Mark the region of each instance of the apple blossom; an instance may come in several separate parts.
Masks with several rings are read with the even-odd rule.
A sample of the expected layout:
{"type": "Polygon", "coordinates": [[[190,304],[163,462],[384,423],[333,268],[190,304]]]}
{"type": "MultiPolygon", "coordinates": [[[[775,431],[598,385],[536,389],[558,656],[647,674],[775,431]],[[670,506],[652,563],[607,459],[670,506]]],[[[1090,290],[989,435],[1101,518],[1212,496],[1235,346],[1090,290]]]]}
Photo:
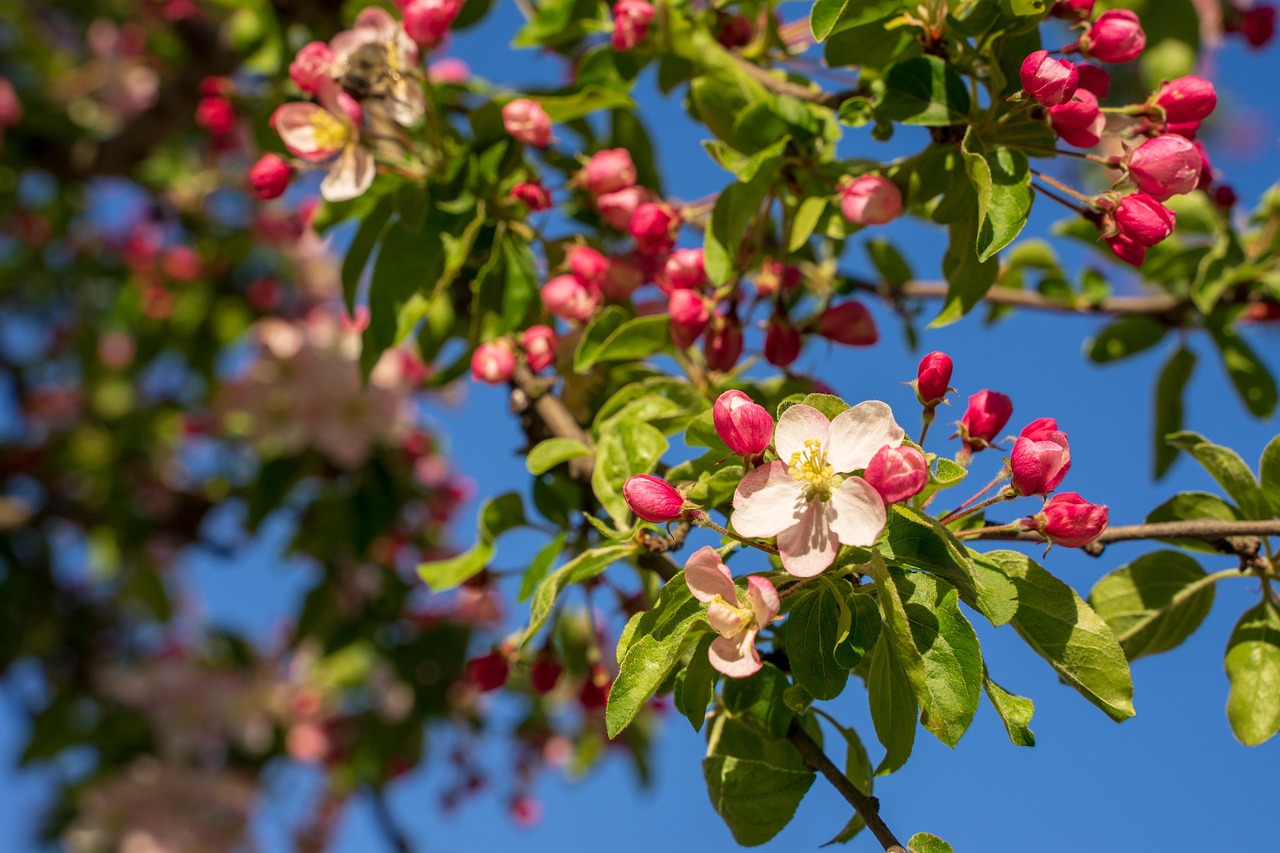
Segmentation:
{"type": "Polygon", "coordinates": [[[288,67],[289,76],[304,93],[312,94],[317,91],[321,79],[331,80],[336,76],[335,53],[325,42],[313,41],[301,47],[288,67]]]}
{"type": "Polygon", "coordinates": [[[935,406],[946,397],[953,370],[952,359],[944,353],[936,351],[925,355],[919,363],[917,379],[915,385],[917,396],[922,405],[935,406]]]}
{"type": "Polygon", "coordinates": [[[735,678],[749,677],[761,669],[762,663],[754,645],[758,632],[779,616],[780,600],[775,588],[767,579],[757,576],[748,576],[746,595],[741,594],[729,571],[713,548],[704,546],[690,556],[685,565],[684,576],[691,593],[697,600],[708,604],[707,621],[719,636],[709,646],[709,659],[715,669],[727,676],[735,678]]]}
{"type": "Polygon", "coordinates": [[[577,322],[584,322],[590,319],[600,307],[602,300],[602,294],[597,286],[583,282],[573,275],[559,275],[550,280],[541,288],[541,298],[544,306],[549,313],[562,319],[577,322]]]}
{"type": "Polygon", "coordinates": [[[611,39],[612,48],[617,51],[630,51],[644,41],[655,12],[653,5],[645,0],[619,0],[613,7],[614,30],[611,39]]]}
{"type": "Polygon", "coordinates": [[[817,323],[817,334],[836,343],[851,346],[869,346],[875,344],[879,339],[877,327],[869,310],[859,302],[852,300],[829,306],[819,317],[817,323]]]}
{"type": "Polygon", "coordinates": [[[1078,88],[1072,99],[1062,104],[1050,107],[1048,111],[1051,127],[1058,136],[1072,146],[1086,148],[1099,144],[1106,125],[1106,116],[1101,111],[1094,93],[1085,88],[1078,88]]]}
{"type": "Polygon", "coordinates": [[[1116,256],[1122,261],[1134,267],[1140,267],[1145,260],[1146,248],[1121,231],[1113,235],[1105,237],[1104,241],[1116,256]]]}
{"type": "Polygon", "coordinates": [[[622,491],[624,499],[633,513],[642,520],[654,523],[662,523],[679,520],[684,517],[686,510],[693,506],[672,486],[661,478],[651,475],[635,475],[625,481],[622,491]]]}
{"type": "Polygon", "coordinates": [[[1051,418],[1040,418],[1023,429],[1013,448],[1010,463],[1013,489],[1020,495],[1046,495],[1056,489],[1070,469],[1071,461],[1069,446],[1066,435],[1058,430],[1056,421],[1051,418]]]}
{"type": "Polygon", "coordinates": [[[280,105],[271,116],[271,123],[290,152],[303,159],[313,162],[332,161],[327,175],[321,184],[321,194],[327,200],[337,202],[360,196],[373,181],[376,169],[372,153],[359,144],[359,128],[354,118],[358,113],[360,106],[328,80],[320,80],[316,92],[319,103],[293,102],[280,105]]]}
{"type": "Polygon", "coordinates": [[[871,485],[851,472],[865,468],[883,446],[898,447],[906,434],[895,421],[888,405],[879,401],[865,401],[830,419],[815,408],[801,404],[788,408],[778,420],[773,441],[779,459],[747,473],[735,491],[731,521],[738,534],[752,538],[775,538],[784,570],[802,578],[817,575],[832,564],[840,545],[867,547],[875,542],[887,521],[883,500],[871,485]]]}
{"type": "Polygon", "coordinates": [[[1067,492],[1059,494],[1048,500],[1040,513],[1022,521],[1023,526],[1038,531],[1052,543],[1066,547],[1082,547],[1096,540],[1106,529],[1108,522],[1108,508],[1104,505],[1095,505],[1086,501],[1077,493],[1067,492]]]}
{"type": "Polygon", "coordinates": [[[1172,196],[1190,192],[1196,188],[1203,166],[1203,161],[1194,143],[1177,134],[1165,134],[1146,141],[1131,153],[1127,164],[1130,175],[1140,190],[1162,202],[1172,196]]]}
{"type": "Polygon", "coordinates": [[[1133,11],[1123,10],[1106,11],[1093,21],[1077,43],[1078,49],[1087,56],[1109,63],[1125,63],[1137,58],[1145,50],[1146,38],[1138,17],[1133,11]]]}
{"type": "Polygon", "coordinates": [[[743,457],[750,457],[762,453],[772,441],[774,429],[774,421],[767,409],[756,403],[746,394],[739,390],[730,390],[720,394],[713,407],[713,421],[717,434],[730,450],[743,457]]]}
{"type": "Polygon", "coordinates": [[[1079,75],[1076,66],[1068,60],[1057,59],[1050,56],[1047,50],[1038,50],[1029,54],[1024,60],[1020,69],[1020,78],[1024,90],[1040,104],[1047,107],[1063,103],[1071,98],[1077,88],[1079,75]]]}
{"type": "Polygon", "coordinates": [[[876,491],[886,505],[905,501],[919,493],[928,481],[928,461],[921,451],[912,446],[883,446],[869,462],[863,477],[876,491]]]}
{"type": "Polygon", "coordinates": [[[1173,232],[1176,222],[1176,214],[1151,196],[1144,193],[1133,193],[1122,199],[1117,206],[1113,214],[1119,232],[1132,241],[1143,247],[1155,246],[1166,238],[1173,232]]]}
{"type": "Polygon", "coordinates": [[[846,220],[863,226],[887,224],[896,218],[902,213],[903,205],[901,193],[895,184],[883,176],[875,175],[864,175],[847,181],[840,190],[842,214],[846,220]]]}
{"type": "Polygon", "coordinates": [[[262,156],[249,170],[248,177],[255,194],[259,199],[268,200],[276,198],[283,194],[290,182],[292,171],[288,163],[277,154],[269,153],[262,156]]]}
{"type": "Polygon", "coordinates": [[[963,442],[970,451],[977,451],[989,446],[1007,423],[1012,413],[1012,402],[1006,395],[985,389],[969,397],[968,406],[959,424],[959,434],[963,442]]]}
{"type": "Polygon", "coordinates": [[[1216,90],[1211,82],[1198,76],[1188,75],[1163,84],[1154,95],[1154,103],[1162,109],[1166,122],[1185,122],[1200,121],[1206,118],[1213,112],[1217,102],[1216,90]]]}
{"type": "Polygon", "coordinates": [[[356,62],[364,62],[364,52],[378,51],[387,69],[385,100],[392,119],[405,128],[416,124],[425,114],[425,100],[421,84],[412,72],[419,64],[418,47],[396,20],[385,10],[376,6],[365,7],[356,17],[352,29],[338,33],[330,42],[334,55],[334,62],[341,76],[356,62]]]}
{"type": "Polygon", "coordinates": [[[471,362],[471,375],[474,380],[491,384],[500,384],[510,380],[515,368],[515,354],[511,345],[505,338],[480,344],[473,354],[471,362]]]}
{"type": "Polygon", "coordinates": [[[629,151],[624,148],[615,148],[596,152],[589,158],[580,175],[581,183],[591,195],[598,196],[623,190],[635,186],[637,179],[636,168],[629,151]]]}
{"type": "Polygon", "coordinates": [[[412,0],[403,7],[402,14],[404,31],[420,48],[428,50],[435,48],[445,39],[454,20],[460,11],[462,4],[461,0],[412,0]]]}
{"type": "Polygon", "coordinates": [[[521,343],[530,370],[536,373],[550,366],[555,361],[555,349],[558,342],[557,337],[553,329],[546,325],[534,325],[522,332],[521,343]]]}

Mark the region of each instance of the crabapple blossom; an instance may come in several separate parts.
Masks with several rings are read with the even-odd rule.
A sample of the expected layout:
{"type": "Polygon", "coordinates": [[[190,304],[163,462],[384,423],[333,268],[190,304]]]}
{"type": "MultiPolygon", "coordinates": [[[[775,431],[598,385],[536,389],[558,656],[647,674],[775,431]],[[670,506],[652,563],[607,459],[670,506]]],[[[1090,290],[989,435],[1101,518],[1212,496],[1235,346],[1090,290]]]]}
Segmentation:
{"type": "Polygon", "coordinates": [[[628,231],[629,225],[639,206],[652,200],[652,194],[645,187],[634,186],[600,195],[596,198],[596,207],[604,221],[611,227],[619,231],[628,231]]]}
{"type": "Polygon", "coordinates": [[[1188,75],[1163,84],[1154,95],[1154,103],[1162,109],[1166,121],[1171,123],[1190,122],[1198,122],[1208,117],[1216,107],[1217,99],[1215,88],[1211,82],[1198,76],[1188,75]]]}
{"type": "Polygon", "coordinates": [[[1095,19],[1077,42],[1078,49],[1087,56],[1109,63],[1125,63],[1137,58],[1145,50],[1146,38],[1138,17],[1134,12],[1122,9],[1105,12],[1095,19]]]}
{"type": "Polygon", "coordinates": [[[0,76],[0,130],[16,125],[22,119],[23,113],[22,104],[11,82],[6,78],[0,76]]]}
{"type": "Polygon", "coordinates": [[[1024,60],[1020,69],[1020,78],[1024,90],[1041,105],[1047,107],[1063,103],[1071,98],[1078,85],[1078,70],[1072,61],[1052,58],[1046,50],[1037,50],[1028,55],[1024,60]]]}
{"type": "Polygon", "coordinates": [[[1076,65],[1078,76],[1078,89],[1083,89],[1092,93],[1099,99],[1107,97],[1110,91],[1111,79],[1110,74],[1100,66],[1089,63],[1080,63],[1076,65]]]}
{"type": "Polygon", "coordinates": [[[757,576],[748,576],[746,595],[742,596],[729,571],[713,548],[705,546],[690,556],[685,565],[684,576],[691,593],[697,600],[708,604],[707,621],[719,636],[709,646],[709,660],[717,671],[734,678],[746,677],[758,672],[763,665],[754,644],[758,632],[777,618],[780,608],[780,599],[774,586],[767,579],[757,576]]]}
{"type": "Polygon", "coordinates": [[[549,313],[562,319],[577,322],[584,322],[592,317],[601,306],[602,295],[598,287],[583,282],[573,275],[559,275],[548,281],[541,289],[541,298],[544,306],[549,313]]]}
{"type": "Polygon", "coordinates": [[[763,352],[767,361],[776,366],[785,368],[792,364],[799,356],[803,342],[799,331],[786,316],[776,312],[771,318],[767,327],[763,352]]]}
{"type": "Polygon", "coordinates": [[[1274,38],[1276,28],[1277,10],[1275,6],[1268,4],[1258,4],[1242,11],[1239,23],[1239,30],[1250,47],[1257,49],[1264,47],[1274,38]]]}
{"type": "Polygon", "coordinates": [[[1104,238],[1105,243],[1120,260],[1132,266],[1137,267],[1141,266],[1145,260],[1146,248],[1122,232],[1104,238]]]}
{"type": "Polygon", "coordinates": [[[801,404],[788,408],[778,420],[773,441],[779,459],[755,469],[744,477],[734,493],[732,523],[738,533],[749,538],[776,538],[784,570],[802,578],[818,574],[831,565],[841,544],[868,547],[876,541],[887,519],[883,499],[865,479],[852,473],[866,467],[882,447],[899,447],[906,433],[894,420],[890,406],[879,401],[865,401],[830,419],[815,408],[801,404]]]}
{"type": "Polygon", "coordinates": [[[415,124],[425,115],[425,96],[417,78],[407,71],[418,67],[419,55],[417,46],[396,20],[385,10],[376,6],[368,6],[356,16],[352,29],[338,33],[330,42],[336,67],[343,71],[349,68],[359,52],[362,58],[367,51],[377,51],[389,70],[385,101],[392,119],[406,128],[415,124]]]}
{"type": "Polygon", "coordinates": [[[1139,189],[1159,201],[1163,201],[1173,196],[1190,192],[1197,187],[1203,166],[1203,161],[1194,143],[1177,134],[1166,134],[1148,140],[1131,153],[1128,163],[1129,174],[1139,189]]]}
{"type": "Polygon", "coordinates": [[[708,282],[704,265],[703,250],[699,248],[679,249],[673,252],[666,261],[658,283],[661,289],[668,293],[678,289],[699,289],[708,282]]]}
{"type": "Polygon", "coordinates": [[[344,92],[340,92],[331,80],[318,80],[316,93],[319,103],[293,102],[282,105],[275,110],[270,122],[290,152],[310,162],[332,161],[328,173],[321,184],[321,196],[332,202],[348,200],[362,194],[373,181],[376,169],[372,152],[359,144],[359,105],[344,92]]]}
{"type": "Polygon", "coordinates": [[[730,450],[744,457],[754,456],[763,452],[773,440],[774,421],[767,409],[756,403],[746,394],[739,390],[727,390],[718,397],[713,407],[713,421],[717,434],[730,450]]]}
{"type": "Polygon", "coordinates": [[[525,204],[530,212],[539,212],[547,210],[553,206],[550,194],[539,180],[521,182],[514,186],[510,192],[511,197],[525,204]]]}
{"type": "Polygon", "coordinates": [[[636,475],[629,478],[623,485],[623,496],[628,506],[637,517],[652,523],[663,523],[681,519],[691,505],[680,492],[664,480],[652,475],[636,475]]]}
{"type": "Polygon", "coordinates": [[[1053,16],[1070,20],[1087,20],[1092,14],[1096,0],[1057,0],[1050,12],[1053,16]]]}
{"type": "Polygon", "coordinates": [[[864,175],[848,181],[840,190],[842,214],[846,220],[863,226],[887,224],[896,218],[902,213],[903,205],[901,193],[894,183],[880,175],[864,175]]]}
{"type": "Polygon", "coordinates": [[[332,79],[335,75],[335,54],[328,44],[314,40],[302,47],[295,56],[288,69],[290,79],[305,93],[312,94],[316,92],[322,79],[332,79]]]}
{"type": "Polygon", "coordinates": [[[1004,428],[1012,414],[1012,403],[1009,397],[1001,393],[983,389],[969,398],[968,406],[959,424],[959,434],[967,448],[974,451],[990,446],[1000,431],[1004,428]]]}
{"type": "Polygon", "coordinates": [[[702,333],[710,321],[715,303],[696,291],[685,289],[672,291],[668,299],[668,311],[670,318],[672,339],[678,346],[685,347],[690,346],[702,333]]]}
{"type": "Polygon", "coordinates": [[[505,656],[496,650],[487,654],[468,660],[466,667],[466,676],[468,681],[475,685],[483,692],[487,692],[500,688],[505,684],[509,674],[509,665],[505,656]]]}
{"type": "Polygon", "coordinates": [[[671,206],[661,203],[645,202],[636,207],[628,225],[629,232],[635,240],[640,253],[651,255],[663,254],[670,251],[675,244],[676,234],[680,224],[680,216],[671,206]]]}
{"type": "Polygon", "coordinates": [[[1176,224],[1176,214],[1151,196],[1144,193],[1133,193],[1121,200],[1114,211],[1113,216],[1119,232],[1132,241],[1143,247],[1155,246],[1169,236],[1173,231],[1176,224]]]}
{"type": "Polygon", "coordinates": [[[1091,504],[1075,492],[1060,493],[1048,500],[1040,513],[1022,521],[1023,526],[1038,531],[1052,543],[1066,547],[1082,547],[1094,541],[1105,531],[1108,523],[1108,508],[1104,505],[1091,504]]]}
{"type": "Polygon", "coordinates": [[[928,461],[922,452],[914,447],[903,445],[882,447],[867,465],[863,478],[874,488],[886,505],[905,501],[919,493],[928,482],[928,461]]]}
{"type": "Polygon", "coordinates": [[[427,50],[437,47],[446,37],[462,6],[461,0],[412,0],[403,7],[402,13],[404,32],[421,48],[427,50]]]}
{"type": "Polygon", "coordinates": [[[707,368],[712,371],[726,372],[734,368],[742,354],[744,347],[744,338],[741,323],[735,314],[713,314],[704,333],[704,352],[707,368]]]}
{"type": "Polygon", "coordinates": [[[586,286],[600,288],[608,274],[610,263],[608,259],[597,250],[589,246],[581,245],[574,245],[566,252],[566,260],[573,275],[586,286]]]}
{"type": "Polygon", "coordinates": [[[1013,488],[1020,495],[1046,495],[1056,489],[1070,469],[1071,459],[1069,446],[1066,435],[1058,430],[1056,421],[1051,418],[1040,418],[1023,429],[1013,448],[1010,461],[1013,488]]]}

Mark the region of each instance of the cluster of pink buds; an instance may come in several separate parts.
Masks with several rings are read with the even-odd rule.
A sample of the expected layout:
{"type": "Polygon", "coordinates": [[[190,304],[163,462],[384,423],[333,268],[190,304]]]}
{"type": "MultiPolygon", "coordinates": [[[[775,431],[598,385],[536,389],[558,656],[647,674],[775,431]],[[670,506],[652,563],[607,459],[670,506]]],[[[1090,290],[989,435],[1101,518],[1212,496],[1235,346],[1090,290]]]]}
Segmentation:
{"type": "Polygon", "coordinates": [[[655,15],[655,8],[646,0],[619,0],[613,7],[614,30],[611,39],[612,48],[617,51],[630,51],[644,42],[647,36],[650,25],[655,15]]]}
{"type": "MultiPolygon", "coordinates": [[[[501,384],[509,381],[514,374],[517,364],[517,354],[513,342],[505,337],[479,344],[473,354],[471,361],[471,373],[473,380],[489,384],[501,384]]],[[[550,366],[554,361],[558,339],[553,329],[545,325],[534,325],[521,334],[520,345],[527,367],[536,373],[550,366]]]]}

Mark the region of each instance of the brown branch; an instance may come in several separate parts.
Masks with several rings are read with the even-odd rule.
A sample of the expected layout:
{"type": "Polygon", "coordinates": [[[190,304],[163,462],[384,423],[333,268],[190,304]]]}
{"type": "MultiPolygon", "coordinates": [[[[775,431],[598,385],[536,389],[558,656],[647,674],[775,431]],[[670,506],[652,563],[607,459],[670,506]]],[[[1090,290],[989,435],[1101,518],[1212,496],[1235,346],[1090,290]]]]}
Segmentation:
{"type": "MultiPolygon", "coordinates": [[[[984,295],[984,301],[992,304],[1085,315],[1138,315],[1158,317],[1169,317],[1191,306],[1189,301],[1165,294],[1142,296],[1110,297],[1094,302],[1069,303],[1043,296],[1037,292],[994,286],[984,295]]],[[[932,281],[910,281],[898,286],[845,276],[843,277],[854,290],[877,295],[889,300],[904,299],[941,299],[946,297],[949,287],[946,282],[932,281]]]]}
{"type": "MultiPolygon", "coordinates": [[[[1093,542],[1082,549],[1093,556],[1099,556],[1107,545],[1115,542],[1154,539],[1194,539],[1202,541],[1222,552],[1238,555],[1248,563],[1257,558],[1261,548],[1260,536],[1280,536],[1280,520],[1224,520],[1201,518],[1189,520],[1109,527],[1093,542]]],[[[969,534],[966,539],[990,541],[1020,541],[1047,544],[1047,540],[1033,529],[1021,530],[994,530],[988,536],[979,531],[969,534]]]]}
{"type": "Polygon", "coordinates": [[[774,93],[792,97],[835,110],[846,100],[857,93],[856,91],[827,92],[820,89],[813,89],[790,82],[773,74],[736,52],[729,52],[740,67],[756,80],[774,93]]]}
{"type": "Polygon", "coordinates": [[[823,775],[858,813],[887,853],[909,853],[878,814],[878,799],[861,792],[831,760],[813,738],[794,721],[788,732],[787,738],[798,750],[806,767],[823,775]]]}
{"type": "Polygon", "coordinates": [[[414,847],[399,825],[386,799],[385,792],[382,788],[370,786],[368,790],[375,822],[385,839],[389,848],[397,853],[412,853],[414,847]]]}

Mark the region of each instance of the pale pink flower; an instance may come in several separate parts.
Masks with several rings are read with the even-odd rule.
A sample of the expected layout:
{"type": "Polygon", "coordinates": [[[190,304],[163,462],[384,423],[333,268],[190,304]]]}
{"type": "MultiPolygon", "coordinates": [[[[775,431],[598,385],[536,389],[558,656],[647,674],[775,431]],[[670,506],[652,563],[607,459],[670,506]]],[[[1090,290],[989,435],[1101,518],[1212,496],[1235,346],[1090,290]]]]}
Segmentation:
{"type": "Polygon", "coordinates": [[[386,82],[380,82],[370,94],[386,96],[391,117],[401,126],[412,126],[425,114],[425,101],[417,70],[419,55],[417,46],[396,20],[386,10],[372,5],[360,12],[356,18],[352,29],[337,34],[330,42],[339,79],[344,75],[358,52],[363,56],[370,51],[376,51],[386,64],[386,82]]]}
{"type": "Polygon", "coordinates": [[[763,666],[754,645],[758,632],[777,617],[780,607],[780,600],[775,588],[766,578],[750,575],[744,600],[729,571],[713,548],[705,546],[691,556],[685,565],[685,579],[693,596],[708,605],[707,620],[719,635],[709,647],[709,659],[715,669],[728,676],[738,678],[750,676],[763,666]]]}
{"type": "Polygon", "coordinates": [[[360,107],[328,80],[319,80],[316,93],[320,103],[292,102],[281,105],[272,115],[270,122],[290,152],[303,159],[312,162],[332,161],[327,175],[321,184],[321,194],[327,200],[335,202],[349,200],[362,194],[372,182],[377,170],[372,153],[359,144],[359,129],[354,119],[360,107]]]}
{"type": "Polygon", "coordinates": [[[779,459],[746,474],[735,492],[732,522],[737,533],[750,538],[776,538],[783,568],[798,577],[816,576],[832,564],[841,544],[864,547],[873,545],[886,523],[886,510],[882,498],[871,485],[851,472],[866,468],[880,448],[900,446],[906,433],[895,421],[887,403],[866,400],[830,420],[811,406],[795,405],[785,411],[779,419],[773,441],[779,459]]]}

